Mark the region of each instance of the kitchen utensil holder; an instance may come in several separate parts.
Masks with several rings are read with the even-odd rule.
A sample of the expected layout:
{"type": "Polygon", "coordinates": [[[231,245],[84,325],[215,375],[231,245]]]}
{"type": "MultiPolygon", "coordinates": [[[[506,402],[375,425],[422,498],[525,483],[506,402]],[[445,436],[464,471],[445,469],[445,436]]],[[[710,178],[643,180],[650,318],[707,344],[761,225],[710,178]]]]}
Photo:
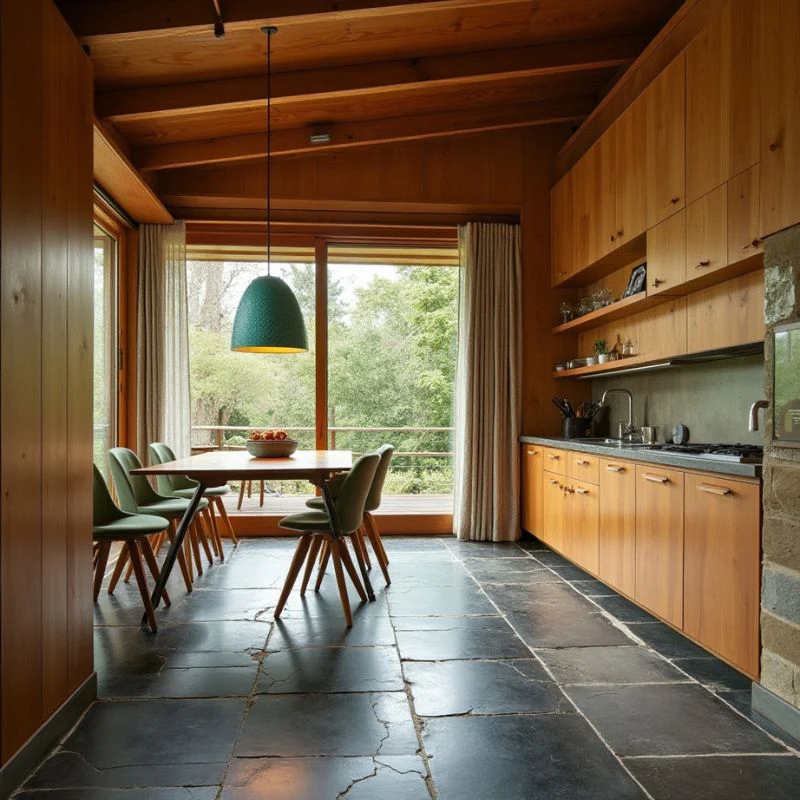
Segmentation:
{"type": "Polygon", "coordinates": [[[569,417],[563,420],[562,432],[563,438],[584,438],[588,436],[590,428],[590,422],[589,418],[569,417]]]}

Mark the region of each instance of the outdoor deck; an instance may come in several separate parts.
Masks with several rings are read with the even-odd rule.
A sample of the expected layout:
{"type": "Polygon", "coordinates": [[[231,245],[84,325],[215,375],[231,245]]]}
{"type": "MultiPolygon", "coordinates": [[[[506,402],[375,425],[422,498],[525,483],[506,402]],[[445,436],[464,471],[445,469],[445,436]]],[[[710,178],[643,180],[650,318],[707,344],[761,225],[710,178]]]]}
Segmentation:
{"type": "MultiPolygon", "coordinates": [[[[453,495],[430,495],[384,495],[379,514],[402,515],[451,514],[453,506],[453,495]]],[[[249,499],[246,493],[242,504],[241,513],[250,514],[286,515],[305,510],[305,502],[312,494],[304,496],[296,495],[279,495],[265,494],[263,507],[260,505],[258,486],[254,484],[252,495],[249,499]]],[[[226,508],[230,513],[237,513],[238,491],[229,494],[224,500],[226,508]]]]}

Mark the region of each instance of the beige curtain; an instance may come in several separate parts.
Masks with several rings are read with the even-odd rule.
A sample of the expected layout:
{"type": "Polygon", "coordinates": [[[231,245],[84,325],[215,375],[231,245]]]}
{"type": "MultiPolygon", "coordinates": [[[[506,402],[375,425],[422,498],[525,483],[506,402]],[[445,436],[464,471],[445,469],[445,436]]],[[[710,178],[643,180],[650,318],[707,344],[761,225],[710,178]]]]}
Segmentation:
{"type": "Polygon", "coordinates": [[[519,483],[518,438],[520,432],[521,330],[521,270],[519,226],[507,224],[470,223],[459,228],[459,244],[462,266],[459,305],[459,343],[456,402],[456,458],[454,530],[460,540],[513,541],[519,537],[519,483]]]}
{"type": "Polygon", "coordinates": [[[189,455],[191,445],[190,388],[185,239],[185,224],[181,222],[172,225],[142,224],[139,229],[139,275],[137,337],[137,447],[140,458],[146,463],[148,443],[162,441],[170,445],[178,456],[189,455]]]}

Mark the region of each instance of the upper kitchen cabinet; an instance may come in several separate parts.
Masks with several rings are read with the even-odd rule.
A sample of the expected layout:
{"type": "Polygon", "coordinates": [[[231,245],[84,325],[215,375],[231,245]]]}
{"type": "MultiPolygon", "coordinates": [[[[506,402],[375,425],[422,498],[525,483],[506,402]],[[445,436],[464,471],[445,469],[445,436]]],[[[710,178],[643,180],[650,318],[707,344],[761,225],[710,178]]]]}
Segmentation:
{"type": "Polygon", "coordinates": [[[752,167],[758,161],[758,125],[759,107],[757,71],[752,66],[758,63],[758,10],[756,2],[738,0],[725,6],[694,39],[686,49],[686,203],[691,203],[720,186],[732,177],[752,167]]]}
{"type": "Polygon", "coordinates": [[[639,98],[630,106],[613,126],[609,132],[614,149],[614,181],[615,225],[614,234],[616,247],[620,247],[645,232],[647,226],[646,207],[646,128],[645,102],[643,98],[639,98]]]}
{"type": "Polygon", "coordinates": [[[599,256],[598,248],[600,211],[598,200],[598,183],[600,167],[600,146],[597,142],[579,161],[573,170],[573,233],[575,241],[575,263],[576,271],[593,263],[599,256]]]}
{"type": "Polygon", "coordinates": [[[760,84],[761,96],[760,181],[760,232],[762,237],[800,222],[800,133],[800,49],[798,45],[798,32],[800,28],[800,4],[795,0],[761,0],[761,47],[762,51],[760,84]]]}
{"type": "Polygon", "coordinates": [[[551,284],[556,285],[567,278],[575,270],[575,238],[573,230],[574,209],[573,192],[574,172],[570,171],[554,186],[551,192],[551,284]]]}
{"type": "Polygon", "coordinates": [[[684,207],[686,203],[685,100],[685,55],[683,51],[655,80],[647,89],[644,96],[646,121],[646,210],[648,227],[652,227],[684,207]]]}

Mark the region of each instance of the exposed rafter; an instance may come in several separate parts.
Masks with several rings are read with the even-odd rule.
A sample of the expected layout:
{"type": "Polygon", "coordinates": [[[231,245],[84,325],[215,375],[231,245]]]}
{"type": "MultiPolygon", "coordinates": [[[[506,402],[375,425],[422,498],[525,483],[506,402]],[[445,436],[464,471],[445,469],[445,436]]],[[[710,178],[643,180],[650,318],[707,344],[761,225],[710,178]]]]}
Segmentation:
{"type": "MultiPolygon", "coordinates": [[[[196,0],[135,0],[57,0],[58,8],[80,40],[85,43],[91,43],[93,39],[132,38],[181,33],[206,28],[212,28],[217,18],[212,4],[196,0]]],[[[225,26],[227,31],[269,24],[283,25],[309,17],[323,19],[331,15],[357,17],[375,13],[406,12],[410,10],[427,11],[438,8],[466,8],[478,5],[507,5],[520,0],[398,0],[225,0],[225,26]]]]}
{"type": "MultiPolygon", "coordinates": [[[[648,42],[645,36],[624,36],[609,39],[552,44],[338,67],[322,70],[308,70],[272,74],[272,99],[274,104],[334,95],[357,95],[411,88],[417,85],[461,85],[478,80],[485,82],[528,77],[535,78],[614,68],[631,64],[648,42]]],[[[95,101],[98,115],[115,121],[192,113],[226,107],[246,107],[264,103],[267,88],[261,75],[252,77],[133,89],[99,93],[95,101]]]]}
{"type": "MultiPolygon", "coordinates": [[[[579,96],[533,103],[509,105],[498,108],[480,108],[328,126],[319,130],[330,135],[330,142],[312,145],[310,138],[314,128],[274,131],[272,135],[272,157],[339,149],[351,147],[440,137],[469,133],[569,122],[584,118],[596,102],[593,96],[579,96]]],[[[197,141],[180,142],[142,148],[134,153],[134,162],[141,170],[156,170],[212,163],[239,161],[263,157],[266,153],[266,142],[263,133],[259,133],[197,141]]]]}

